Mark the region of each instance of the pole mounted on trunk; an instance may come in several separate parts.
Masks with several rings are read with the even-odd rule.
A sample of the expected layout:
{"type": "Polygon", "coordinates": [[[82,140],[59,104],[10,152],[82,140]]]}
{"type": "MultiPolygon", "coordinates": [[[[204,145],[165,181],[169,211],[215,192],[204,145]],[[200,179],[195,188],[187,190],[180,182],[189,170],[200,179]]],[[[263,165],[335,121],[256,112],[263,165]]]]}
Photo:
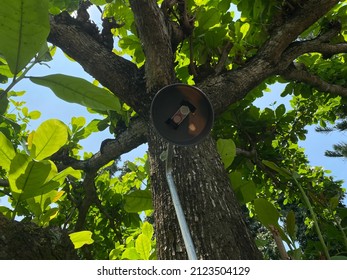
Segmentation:
{"type": "Polygon", "coordinates": [[[152,101],[151,110],[152,120],[155,128],[161,136],[169,142],[165,157],[166,163],[166,176],[177,217],[189,259],[196,261],[197,257],[193,241],[187,224],[174,181],[173,176],[172,160],[173,156],[173,145],[183,146],[187,146],[196,144],[203,140],[209,133],[212,127],[214,118],[214,114],[212,106],[206,95],[199,89],[195,87],[183,84],[173,84],[160,89],[152,101]]]}

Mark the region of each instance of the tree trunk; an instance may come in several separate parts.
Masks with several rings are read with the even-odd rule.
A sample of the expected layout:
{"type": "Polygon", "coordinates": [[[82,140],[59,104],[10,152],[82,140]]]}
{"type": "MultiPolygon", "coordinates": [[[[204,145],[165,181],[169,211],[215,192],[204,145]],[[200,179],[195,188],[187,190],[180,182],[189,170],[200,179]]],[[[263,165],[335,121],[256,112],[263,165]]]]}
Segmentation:
{"type": "MultiPolygon", "coordinates": [[[[196,250],[198,259],[260,259],[261,255],[256,246],[253,238],[250,234],[242,217],[241,209],[232,189],[227,175],[216,149],[215,142],[210,136],[200,144],[189,147],[174,147],[174,154],[173,161],[175,182],[180,199],[196,250]]],[[[149,134],[149,152],[151,168],[151,182],[155,212],[155,221],[157,244],[157,253],[158,259],[187,259],[187,255],[174,210],[165,175],[165,163],[160,158],[161,153],[166,150],[167,144],[152,129],[149,134]]]]}

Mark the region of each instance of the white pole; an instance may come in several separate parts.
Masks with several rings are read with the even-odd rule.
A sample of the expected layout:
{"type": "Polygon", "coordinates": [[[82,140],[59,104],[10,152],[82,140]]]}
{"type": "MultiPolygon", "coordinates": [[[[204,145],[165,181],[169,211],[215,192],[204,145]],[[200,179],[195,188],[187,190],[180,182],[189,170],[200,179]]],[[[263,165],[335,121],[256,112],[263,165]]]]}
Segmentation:
{"type": "Polygon", "coordinates": [[[173,203],[176,213],[183,239],[185,245],[189,260],[197,260],[197,257],[195,249],[186,220],[184,214],[179,198],[172,174],[173,170],[172,168],[173,146],[170,142],[167,149],[166,166],[166,176],[170,191],[173,203]]]}

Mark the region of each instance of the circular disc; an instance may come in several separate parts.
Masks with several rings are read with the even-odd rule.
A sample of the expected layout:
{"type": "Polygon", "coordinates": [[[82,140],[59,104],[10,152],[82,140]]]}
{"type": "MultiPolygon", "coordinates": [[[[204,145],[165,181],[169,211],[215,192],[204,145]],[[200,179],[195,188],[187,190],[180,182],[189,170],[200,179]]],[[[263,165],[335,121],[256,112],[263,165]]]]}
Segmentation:
{"type": "Polygon", "coordinates": [[[214,114],[212,106],[206,95],[199,89],[195,87],[183,84],[174,84],[165,87],[158,91],[152,102],[151,109],[151,113],[154,126],[160,135],[171,143],[184,146],[187,145],[192,145],[197,143],[207,136],[211,129],[213,124],[214,114]]]}

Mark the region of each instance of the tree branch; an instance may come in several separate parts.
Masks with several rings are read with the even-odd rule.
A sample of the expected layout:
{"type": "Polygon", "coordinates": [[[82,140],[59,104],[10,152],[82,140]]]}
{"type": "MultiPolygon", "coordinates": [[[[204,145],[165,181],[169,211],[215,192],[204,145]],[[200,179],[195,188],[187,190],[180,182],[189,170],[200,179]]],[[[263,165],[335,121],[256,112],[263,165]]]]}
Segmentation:
{"type": "Polygon", "coordinates": [[[259,54],[271,60],[273,64],[278,64],[281,60],[282,53],[286,50],[290,43],[291,43],[297,39],[299,35],[325,14],[339,2],[339,0],[311,0],[309,1],[304,1],[304,4],[302,4],[302,8],[298,8],[285,22],[284,24],[279,26],[273,30],[269,39],[263,46],[259,52],[259,54]]]}
{"type": "Polygon", "coordinates": [[[303,69],[298,69],[293,65],[286,70],[287,71],[282,72],[281,76],[288,80],[294,81],[303,82],[312,86],[316,88],[317,90],[344,97],[347,97],[347,88],[337,85],[331,84],[323,80],[318,76],[310,73],[307,70],[303,69]]]}
{"type": "Polygon", "coordinates": [[[119,157],[123,154],[128,152],[136,148],[147,141],[147,126],[144,120],[140,118],[137,118],[132,121],[129,126],[125,131],[118,135],[116,139],[107,139],[108,141],[101,145],[100,151],[95,154],[87,160],[78,160],[62,153],[60,155],[59,153],[53,157],[53,161],[58,161],[62,163],[59,168],[60,170],[66,168],[70,166],[75,169],[79,170],[90,171],[96,171],[111,161],[119,157]]]}
{"type": "Polygon", "coordinates": [[[121,155],[130,151],[136,148],[147,141],[147,125],[143,119],[138,118],[131,123],[127,130],[126,130],[115,139],[115,140],[108,143],[103,147],[101,151],[97,153],[87,161],[87,168],[93,170],[97,170],[112,160],[117,158],[121,155]]]}
{"type": "Polygon", "coordinates": [[[64,12],[56,16],[50,18],[50,23],[51,29],[48,41],[62,49],[68,55],[78,62],[84,69],[88,73],[100,82],[104,86],[117,95],[121,99],[139,113],[147,112],[150,105],[150,97],[146,98],[146,94],[143,75],[136,65],[129,61],[111,52],[100,40],[100,35],[97,30],[92,29],[90,23],[87,28],[67,13],[64,12]]]}
{"type": "Polygon", "coordinates": [[[313,52],[321,53],[325,57],[330,57],[335,54],[347,52],[347,43],[340,43],[334,44],[330,42],[334,37],[338,35],[341,29],[341,24],[337,22],[331,24],[331,29],[314,39],[306,41],[296,42],[290,44],[288,48],[284,52],[282,56],[282,60],[281,60],[284,65],[289,64],[302,54],[313,52]]]}
{"type": "Polygon", "coordinates": [[[9,187],[9,181],[5,179],[0,179],[0,186],[3,187],[9,187]]]}
{"type": "Polygon", "coordinates": [[[78,207],[78,216],[75,227],[75,231],[80,231],[84,229],[84,225],[87,215],[89,209],[91,205],[96,204],[97,204],[97,199],[98,199],[95,186],[94,180],[96,175],[95,172],[87,172],[85,176],[82,184],[84,191],[85,196],[81,203],[78,207]]]}

